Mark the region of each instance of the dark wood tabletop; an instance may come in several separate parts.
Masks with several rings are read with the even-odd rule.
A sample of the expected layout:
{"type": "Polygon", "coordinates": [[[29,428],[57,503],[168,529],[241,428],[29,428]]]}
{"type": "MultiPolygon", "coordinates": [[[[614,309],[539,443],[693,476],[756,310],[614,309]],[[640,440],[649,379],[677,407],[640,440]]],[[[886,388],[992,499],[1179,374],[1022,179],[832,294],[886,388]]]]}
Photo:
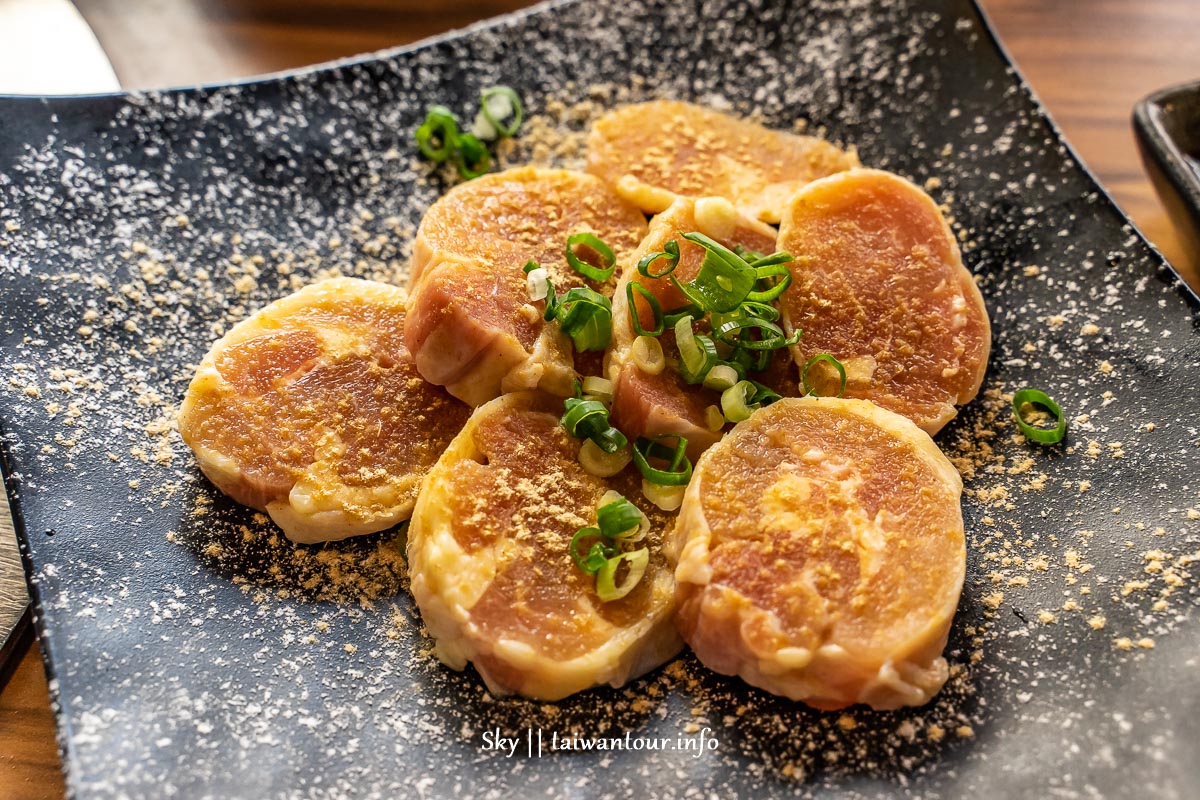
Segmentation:
{"type": "MultiPolygon", "coordinates": [[[[1196,31],[1200,30],[1200,1],[1184,0],[980,0],[1009,51],[1074,148],[1126,212],[1194,288],[1200,288],[1200,254],[1187,252],[1153,191],[1138,158],[1129,121],[1132,105],[1144,95],[1166,86],[1200,78],[1200,47],[1196,47],[1196,31]]],[[[487,17],[530,5],[520,0],[173,0],[74,0],[107,51],[122,85],[130,89],[207,83],[292,68],[410,42],[487,17]]],[[[64,791],[45,676],[36,645],[29,648],[0,692],[0,800],[61,797],[64,791]]]]}

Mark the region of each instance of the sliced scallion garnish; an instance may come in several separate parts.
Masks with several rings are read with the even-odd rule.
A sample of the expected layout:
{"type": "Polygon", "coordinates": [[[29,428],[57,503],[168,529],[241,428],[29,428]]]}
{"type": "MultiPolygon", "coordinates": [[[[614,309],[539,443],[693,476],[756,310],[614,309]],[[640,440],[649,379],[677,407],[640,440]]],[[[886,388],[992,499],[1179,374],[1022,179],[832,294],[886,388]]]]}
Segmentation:
{"type": "Polygon", "coordinates": [[[535,301],[544,300],[548,297],[551,287],[547,270],[532,260],[526,263],[525,271],[527,278],[527,289],[530,299],[535,301]]]}
{"type": "Polygon", "coordinates": [[[721,396],[721,409],[726,419],[731,422],[737,423],[749,418],[754,411],[779,399],[780,395],[762,384],[752,380],[742,380],[725,390],[721,396]]]}
{"type": "Polygon", "coordinates": [[[491,165],[491,155],[485,144],[473,134],[467,133],[458,136],[456,143],[455,161],[460,175],[465,179],[471,179],[479,176],[487,172],[491,165]]]}
{"type": "Polygon", "coordinates": [[[579,232],[568,237],[565,252],[567,262],[577,273],[591,280],[602,283],[610,279],[615,271],[616,257],[611,248],[595,235],[587,232],[579,232]],[[579,257],[575,249],[580,246],[586,246],[598,254],[604,266],[596,267],[586,262],[579,257]]]}
{"type": "Polygon", "coordinates": [[[728,319],[715,329],[714,334],[717,339],[729,345],[749,350],[775,350],[798,343],[799,335],[788,337],[781,327],[769,320],[761,317],[744,315],[728,319]],[[760,334],[758,338],[751,338],[745,334],[755,330],[760,334]]]}
{"type": "Polygon", "coordinates": [[[437,163],[441,163],[451,158],[456,148],[459,135],[459,125],[457,117],[446,106],[436,105],[429,108],[424,121],[416,130],[415,137],[420,152],[427,158],[437,163]]]}
{"type": "Polygon", "coordinates": [[[676,240],[670,240],[664,246],[664,251],[650,253],[640,259],[636,269],[644,277],[655,279],[666,277],[672,273],[677,266],[680,258],[679,246],[676,240]],[[651,269],[654,262],[665,257],[667,261],[665,268],[657,272],[651,269]]]}
{"type": "Polygon", "coordinates": [[[611,339],[612,329],[612,315],[611,300],[588,287],[576,287],[567,291],[558,303],[556,314],[563,332],[571,338],[577,352],[600,351],[606,349],[611,339]]]}
{"type": "Polygon", "coordinates": [[[599,527],[585,527],[578,530],[573,536],[569,545],[569,552],[577,567],[586,574],[591,575],[596,574],[604,565],[608,559],[616,555],[618,551],[615,545],[602,536],[599,527]],[[589,540],[594,540],[590,546],[585,547],[589,540]]]}
{"type": "Polygon", "coordinates": [[[598,376],[586,376],[582,382],[582,390],[584,394],[607,403],[611,403],[614,391],[614,386],[611,380],[598,376]]]}
{"type": "Polygon", "coordinates": [[[728,312],[733,310],[744,301],[754,288],[756,276],[754,270],[737,254],[704,234],[698,232],[684,233],[682,237],[705,248],[706,253],[699,272],[693,280],[682,284],[672,276],[672,280],[689,301],[706,311],[728,312]]]}
{"type": "Polygon", "coordinates": [[[510,87],[496,86],[483,91],[481,95],[481,107],[469,132],[462,131],[457,116],[445,106],[435,105],[430,107],[423,122],[414,132],[418,148],[425,157],[437,163],[452,161],[463,179],[470,179],[480,176],[490,169],[492,156],[484,140],[490,141],[514,135],[522,120],[523,110],[519,97],[510,87]],[[502,120],[511,117],[512,122],[506,125],[502,120]]]}
{"type": "Polygon", "coordinates": [[[1043,391],[1026,387],[1014,393],[1012,402],[1014,413],[1019,429],[1027,439],[1042,444],[1052,444],[1060,442],[1065,438],[1067,422],[1060,406],[1043,391]],[[1051,413],[1056,421],[1055,428],[1047,428],[1036,426],[1025,419],[1023,409],[1026,405],[1036,408],[1040,407],[1051,413]]]}
{"type": "Polygon", "coordinates": [[[612,426],[609,420],[609,410],[602,402],[578,396],[564,400],[565,412],[560,422],[571,436],[581,439],[591,439],[604,453],[613,454],[628,444],[627,439],[619,430],[612,426]]]}
{"type": "Polygon", "coordinates": [[[728,364],[718,364],[711,369],[702,384],[707,388],[722,392],[735,384],[741,379],[736,369],[728,364]]]}
{"type": "Polygon", "coordinates": [[[695,334],[692,329],[692,317],[680,317],[674,327],[676,342],[681,358],[680,371],[686,382],[693,384],[701,383],[718,360],[715,344],[710,337],[702,334],[695,334]]]}
{"type": "Polygon", "coordinates": [[[638,336],[634,341],[631,350],[631,354],[634,364],[641,371],[651,375],[660,375],[666,365],[665,356],[659,339],[648,336],[638,336]]]}
{"type": "Polygon", "coordinates": [[[608,559],[596,574],[596,591],[600,600],[608,602],[622,598],[631,592],[641,580],[648,566],[649,551],[646,547],[641,549],[624,553],[608,559]],[[615,582],[616,574],[622,562],[628,562],[628,571],[619,586],[615,582]]]}
{"type": "Polygon", "coordinates": [[[507,86],[497,85],[484,90],[481,94],[481,103],[480,114],[498,136],[494,138],[505,138],[514,136],[523,121],[523,107],[520,99],[514,90],[507,86]],[[502,120],[509,119],[513,120],[507,126],[502,120]]]}
{"type": "Polygon", "coordinates": [[[677,486],[686,485],[690,480],[692,473],[692,465],[686,454],[688,440],[683,436],[665,435],[652,438],[641,437],[635,443],[633,449],[633,461],[645,479],[662,486],[677,486]],[[651,465],[650,458],[665,463],[665,469],[651,465]],[[663,442],[673,438],[677,441],[673,448],[663,442]]]}
{"type": "Polygon", "coordinates": [[[597,514],[597,524],[601,534],[609,538],[632,542],[642,541],[649,528],[649,521],[645,514],[630,501],[614,492],[615,498],[599,507],[597,514]]]}
{"type": "Polygon", "coordinates": [[[755,265],[754,272],[756,283],[764,283],[769,284],[763,289],[750,291],[747,296],[747,300],[759,302],[768,302],[778,299],[790,285],[792,280],[791,271],[784,265],[793,258],[785,253],[781,253],[776,256],[786,256],[786,260],[755,265]]]}
{"type": "Polygon", "coordinates": [[[631,280],[626,284],[626,294],[632,325],[636,336],[659,336],[665,331],[665,323],[661,305],[655,296],[644,286],[640,282],[631,280]],[[634,294],[640,295],[649,304],[654,320],[654,328],[647,330],[641,325],[640,314],[634,294]]]}
{"type": "Polygon", "coordinates": [[[599,477],[611,477],[622,471],[629,463],[631,459],[630,449],[626,446],[619,449],[613,453],[605,453],[592,439],[586,439],[581,446],[578,455],[579,463],[589,474],[599,477]]]}
{"type": "Polygon", "coordinates": [[[820,396],[830,396],[843,397],[847,382],[846,370],[840,361],[828,353],[823,353],[814,356],[807,362],[801,371],[801,381],[805,395],[820,396]],[[840,386],[836,395],[818,395],[814,386],[810,384],[808,377],[809,370],[815,365],[822,362],[832,365],[839,375],[840,381],[840,386]]]}
{"type": "Polygon", "coordinates": [[[631,551],[621,552],[621,545],[636,543],[644,539],[650,528],[649,519],[638,507],[618,493],[611,491],[604,495],[597,510],[597,525],[578,529],[569,543],[569,553],[576,566],[587,575],[596,575],[596,589],[598,597],[605,602],[619,599],[629,593],[641,580],[648,564],[649,552],[647,548],[631,551]],[[628,564],[628,573],[618,586],[615,580],[618,569],[623,562],[628,564]]]}

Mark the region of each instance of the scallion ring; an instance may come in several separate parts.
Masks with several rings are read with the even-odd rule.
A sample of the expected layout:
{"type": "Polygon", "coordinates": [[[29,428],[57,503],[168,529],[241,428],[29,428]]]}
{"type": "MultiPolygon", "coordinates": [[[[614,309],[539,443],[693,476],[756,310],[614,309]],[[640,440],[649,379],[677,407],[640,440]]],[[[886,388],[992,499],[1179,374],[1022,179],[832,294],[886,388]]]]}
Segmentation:
{"type": "Polygon", "coordinates": [[[707,388],[722,392],[735,384],[741,379],[736,369],[728,364],[717,364],[711,368],[704,380],[703,385],[707,388]]]}
{"type": "Polygon", "coordinates": [[[574,562],[580,570],[589,575],[596,574],[603,566],[607,559],[616,555],[618,551],[615,545],[609,542],[603,537],[599,528],[595,527],[585,527],[578,530],[573,536],[569,545],[569,552],[574,562]],[[592,544],[584,550],[586,542],[590,539],[597,540],[592,544]]]}
{"type": "Polygon", "coordinates": [[[649,551],[646,547],[635,551],[627,552],[608,559],[596,574],[596,591],[600,600],[607,602],[622,598],[631,592],[641,580],[648,566],[649,551]],[[615,579],[618,569],[622,562],[628,562],[628,571],[619,586],[615,584],[615,579]]]}
{"type": "Polygon", "coordinates": [[[523,107],[520,99],[514,90],[507,86],[497,85],[484,90],[481,94],[481,105],[480,112],[488,123],[501,138],[511,137],[515,135],[523,120],[523,107]],[[500,120],[511,117],[512,122],[507,126],[500,120]]]}
{"type": "Polygon", "coordinates": [[[613,500],[600,506],[597,512],[597,524],[602,536],[629,542],[637,542],[644,539],[650,525],[648,517],[634,504],[617,493],[611,491],[610,495],[617,495],[613,500]]]}
{"type": "Polygon", "coordinates": [[[657,375],[662,373],[667,365],[660,340],[649,336],[637,336],[631,348],[631,354],[634,365],[643,372],[650,375],[657,375]]]}
{"type": "Polygon", "coordinates": [[[792,280],[791,271],[781,263],[776,263],[755,267],[754,273],[756,282],[766,282],[773,278],[780,279],[765,289],[750,291],[747,295],[747,300],[759,302],[768,302],[778,299],[789,286],[792,280]]]}
{"type": "Polygon", "coordinates": [[[680,372],[688,384],[700,384],[718,360],[715,344],[709,336],[695,334],[692,329],[692,317],[681,317],[674,327],[677,346],[681,355],[680,372]]]}
{"type": "Polygon", "coordinates": [[[814,356],[807,362],[801,371],[801,381],[805,395],[820,396],[830,396],[843,397],[846,388],[847,378],[845,368],[839,360],[827,353],[823,353],[814,356]],[[840,387],[836,395],[817,395],[815,387],[811,385],[808,379],[808,372],[814,365],[821,362],[831,364],[839,374],[840,380],[840,387]]]}
{"type": "Polygon", "coordinates": [[[752,316],[743,316],[726,321],[716,329],[715,334],[717,339],[730,345],[750,350],[776,350],[796,343],[800,337],[789,338],[777,324],[766,319],[752,316]],[[762,335],[756,340],[743,335],[752,330],[759,331],[762,335]]]}
{"type": "Polygon", "coordinates": [[[706,253],[699,272],[692,281],[681,283],[672,276],[672,280],[689,301],[705,311],[729,312],[737,308],[753,290],[755,282],[755,272],[742,257],[704,234],[696,232],[682,234],[684,238],[705,248],[706,253]]]}
{"type": "Polygon", "coordinates": [[[1014,393],[1012,402],[1014,413],[1019,429],[1027,439],[1042,444],[1052,444],[1060,442],[1065,438],[1067,422],[1060,406],[1044,392],[1036,389],[1026,388],[1014,393]],[[1022,408],[1026,405],[1039,406],[1052,414],[1057,422],[1054,428],[1046,428],[1033,425],[1024,418],[1022,408]]]}
{"type": "Polygon", "coordinates": [[[749,380],[743,380],[722,392],[721,407],[726,420],[737,423],[749,418],[760,406],[752,401],[758,391],[755,383],[749,380]]]}
{"type": "Polygon", "coordinates": [[[760,253],[755,253],[753,258],[747,257],[747,254],[741,254],[756,271],[766,267],[771,267],[792,262],[794,259],[792,255],[786,252],[778,251],[769,255],[764,255],[760,253]]]}
{"type": "Polygon", "coordinates": [[[644,286],[640,282],[631,280],[626,286],[627,301],[633,329],[637,336],[659,336],[665,331],[665,323],[661,305],[656,297],[644,286]],[[635,294],[640,295],[649,304],[654,322],[654,328],[647,330],[641,324],[640,313],[635,298],[635,294]]]}
{"type": "Polygon", "coordinates": [[[586,278],[601,283],[610,279],[615,271],[616,257],[611,248],[595,235],[587,232],[579,232],[568,237],[565,252],[565,256],[568,263],[575,271],[586,278]],[[589,248],[597,253],[605,266],[597,267],[582,260],[575,252],[575,248],[582,245],[589,248]]]}
{"type": "Polygon", "coordinates": [[[467,133],[459,135],[456,141],[456,162],[460,175],[465,179],[472,179],[486,173],[491,165],[491,155],[486,146],[475,134],[467,133]]]}
{"type": "Polygon", "coordinates": [[[692,473],[692,465],[686,454],[688,440],[681,436],[666,435],[653,438],[640,437],[635,443],[633,449],[633,461],[645,479],[657,484],[667,486],[678,486],[685,485],[690,481],[692,473]],[[665,468],[659,468],[652,465],[650,459],[666,462],[665,468]],[[670,448],[663,440],[676,438],[675,448],[670,448]]]}
{"type": "Polygon", "coordinates": [[[415,137],[420,152],[427,158],[437,163],[445,162],[452,156],[456,148],[459,135],[459,126],[457,117],[446,106],[436,105],[429,108],[424,121],[416,130],[415,137]],[[434,143],[440,141],[440,146],[434,143]]]}
{"type": "Polygon", "coordinates": [[[600,351],[606,349],[611,339],[612,329],[612,315],[611,300],[588,287],[575,287],[566,292],[558,303],[557,317],[563,332],[571,338],[577,352],[600,351]]]}
{"type": "Polygon", "coordinates": [[[601,401],[576,397],[565,400],[565,412],[560,422],[571,436],[581,439],[590,439],[607,454],[615,453],[628,444],[626,437],[609,422],[609,411],[601,401]]]}
{"type": "Polygon", "coordinates": [[[680,258],[679,246],[676,240],[670,240],[664,246],[664,251],[650,253],[639,260],[637,267],[638,272],[645,277],[655,279],[666,277],[672,273],[677,266],[680,258]],[[654,262],[665,257],[668,262],[663,270],[656,272],[651,269],[654,262]]]}

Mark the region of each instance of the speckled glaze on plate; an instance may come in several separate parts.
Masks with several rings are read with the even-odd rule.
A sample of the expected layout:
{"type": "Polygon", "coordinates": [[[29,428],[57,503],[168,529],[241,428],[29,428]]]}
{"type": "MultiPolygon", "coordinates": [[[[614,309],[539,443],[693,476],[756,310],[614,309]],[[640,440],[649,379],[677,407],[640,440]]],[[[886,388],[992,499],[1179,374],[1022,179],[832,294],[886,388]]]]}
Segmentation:
{"type": "Polygon", "coordinates": [[[560,4],[378,58],[241,86],[99,98],[0,100],[0,393],[6,471],[47,655],[69,788],[75,797],[709,797],[830,796],[997,797],[1190,796],[1200,782],[1200,694],[1194,676],[1200,653],[1193,560],[1200,545],[1199,303],[1077,163],[966,0],[793,2],[604,0],[560,4]],[[994,323],[994,350],[985,393],[937,438],[965,472],[969,575],[947,653],[954,677],[929,707],[893,713],[820,713],[709,673],[687,655],[621,691],[593,690],[552,707],[489,696],[474,672],[453,673],[436,662],[407,592],[398,531],[326,548],[292,548],[251,513],[224,501],[204,480],[168,423],[194,364],[229,322],[327,270],[400,281],[416,221],[447,183],[412,156],[409,133],[432,101],[468,109],[482,86],[512,83],[533,111],[585,130],[586,107],[573,117],[573,100],[670,96],[728,107],[786,128],[798,117],[859,148],[863,162],[914,177],[950,206],[968,266],[977,274],[994,323]],[[1074,419],[1065,446],[1038,449],[1017,438],[1003,395],[1027,384],[1048,390],[1074,419]],[[608,752],[550,751],[554,735],[626,739],[643,748],[608,752]],[[513,757],[485,748],[485,732],[521,739],[513,757]],[[542,754],[528,750],[528,729],[542,730],[542,754]]]}

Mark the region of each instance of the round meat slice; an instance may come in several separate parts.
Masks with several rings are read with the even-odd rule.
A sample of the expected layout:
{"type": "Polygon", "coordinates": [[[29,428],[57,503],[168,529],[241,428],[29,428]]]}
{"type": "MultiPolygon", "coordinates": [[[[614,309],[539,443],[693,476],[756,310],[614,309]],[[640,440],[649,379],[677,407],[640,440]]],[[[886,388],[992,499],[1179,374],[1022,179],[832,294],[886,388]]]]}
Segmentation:
{"type": "Polygon", "coordinates": [[[589,137],[588,171],[601,177],[649,214],[664,211],[676,197],[720,196],[729,198],[748,217],[776,224],[785,205],[798,188],[812,180],[859,165],[854,151],[843,151],[825,140],[782,132],[696,105],[674,101],[654,101],[621,107],[596,120],[589,137]]]}
{"type": "Polygon", "coordinates": [[[275,302],[232,328],[204,357],[189,387],[177,419],[181,435],[196,455],[203,473],[222,491],[238,502],[268,513],[290,539],[302,543],[336,540],[389,528],[410,516],[422,478],[466,421],[470,409],[420,377],[403,342],[406,296],[404,289],[365,280],[339,278],[320,282],[275,302]]]}
{"type": "Polygon", "coordinates": [[[701,457],[681,508],[670,554],[677,557],[677,622],[681,633],[703,663],[719,673],[739,675],[750,684],[822,709],[835,709],[861,702],[879,710],[925,704],[949,676],[943,651],[965,576],[965,538],[960,506],[961,478],[926,434],[904,418],[866,401],[810,397],[784,399],[757,411],[701,457]]]}
{"type": "Polygon", "coordinates": [[[798,192],[787,208],[780,230],[779,248],[792,254],[793,284],[780,300],[788,333],[800,328],[804,334],[792,352],[801,368],[816,354],[829,353],[843,363],[848,377],[844,396],[867,399],[909,418],[932,436],[956,415],[955,404],[965,404],[976,396],[984,379],[990,347],[990,324],[981,293],[962,261],[955,237],[934,201],[922,190],[899,176],[879,170],[855,170],[815,181],[798,192]]]}
{"type": "MultiPolygon", "coordinates": [[[[775,247],[775,231],[770,226],[739,214],[728,199],[717,197],[694,199],[680,197],[667,210],[652,219],[649,232],[625,268],[613,298],[613,337],[606,359],[606,375],[614,383],[613,420],[615,425],[632,440],[640,436],[679,435],[688,438],[688,454],[693,460],[722,436],[724,424],[710,425],[707,408],[720,404],[720,392],[697,385],[688,385],[673,362],[655,374],[640,368],[632,354],[636,335],[632,314],[637,313],[644,330],[653,327],[653,313],[647,300],[635,292],[635,310],[628,305],[627,283],[637,282],[655,298],[665,312],[687,305],[687,299],[670,278],[647,278],[637,271],[637,262],[647,254],[663,251],[666,244],[673,239],[679,245],[680,261],[671,276],[682,283],[695,279],[707,254],[702,246],[683,240],[681,233],[699,231],[731,249],[740,246],[752,251],[771,253],[775,247]]],[[[666,355],[677,356],[674,331],[667,329],[658,338],[666,355]]],[[[788,370],[771,370],[783,377],[788,370]]],[[[788,357],[785,364],[794,370],[788,357]]]]}
{"type": "Polygon", "coordinates": [[[529,393],[508,394],[479,408],[427,477],[408,531],[408,552],[412,591],[443,662],[459,671],[472,661],[492,692],[552,701],[599,684],[619,686],[666,662],[683,646],[673,625],[673,577],[661,549],[664,533],[674,518],[640,499],[640,476],[632,466],[609,480],[590,476],[578,463],[579,442],[568,435],[559,422],[563,401],[529,393]],[[597,505],[609,490],[617,491],[644,511],[651,524],[643,544],[650,549],[649,563],[639,583],[624,597],[603,603],[596,594],[595,579],[577,568],[567,548],[577,529],[596,524],[597,505]]]}
{"type": "MultiPolygon", "coordinates": [[[[455,187],[429,209],[419,226],[412,259],[410,315],[406,327],[406,339],[421,375],[468,403],[478,406],[504,392],[538,388],[562,396],[570,396],[576,376],[570,341],[555,322],[542,321],[542,303],[531,303],[523,267],[530,259],[545,267],[558,294],[585,285],[609,297],[617,278],[601,283],[584,278],[567,264],[564,251],[570,235],[587,231],[602,240],[622,263],[646,234],[645,218],[636,206],[625,200],[594,176],[572,171],[528,167],[487,175],[455,187]]],[[[577,254],[584,260],[598,260],[598,256],[583,247],[577,254]]]]}

